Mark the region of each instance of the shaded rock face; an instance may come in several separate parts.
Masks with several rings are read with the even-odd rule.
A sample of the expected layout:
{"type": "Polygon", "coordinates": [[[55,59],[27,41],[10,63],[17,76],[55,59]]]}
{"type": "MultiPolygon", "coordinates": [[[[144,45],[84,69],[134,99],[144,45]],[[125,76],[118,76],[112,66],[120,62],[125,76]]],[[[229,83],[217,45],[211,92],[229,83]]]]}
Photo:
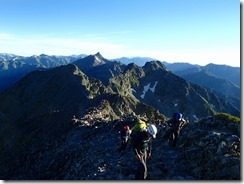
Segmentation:
{"type": "MultiPolygon", "coordinates": [[[[133,152],[129,143],[125,153],[119,153],[120,141],[119,132],[124,125],[128,125],[132,127],[134,123],[130,121],[128,116],[124,116],[124,119],[120,119],[113,121],[109,121],[106,117],[102,117],[99,108],[92,111],[83,117],[78,117],[72,121],[67,122],[70,126],[67,130],[54,139],[50,136],[42,139],[41,142],[38,134],[33,135],[16,149],[10,152],[0,152],[5,159],[1,159],[1,179],[20,179],[27,180],[31,179],[36,180],[41,179],[54,180],[133,180],[136,169],[138,164],[133,152]]],[[[157,139],[153,139],[153,145],[152,156],[148,161],[148,180],[240,180],[240,139],[238,135],[233,134],[234,129],[228,128],[231,124],[219,120],[213,117],[197,122],[186,125],[181,132],[180,139],[176,148],[171,148],[166,140],[163,138],[167,125],[159,121],[155,121],[158,129],[157,139]]]]}

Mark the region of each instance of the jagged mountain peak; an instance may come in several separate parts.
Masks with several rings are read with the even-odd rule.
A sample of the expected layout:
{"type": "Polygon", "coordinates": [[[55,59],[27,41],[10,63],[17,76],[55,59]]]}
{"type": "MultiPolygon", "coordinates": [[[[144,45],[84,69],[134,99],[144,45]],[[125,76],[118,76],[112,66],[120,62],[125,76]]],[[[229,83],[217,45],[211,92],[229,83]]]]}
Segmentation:
{"type": "Polygon", "coordinates": [[[205,68],[219,67],[223,67],[223,68],[227,67],[231,67],[230,66],[223,64],[218,64],[210,63],[206,65],[205,64],[205,68]]]}
{"type": "Polygon", "coordinates": [[[127,65],[124,71],[124,73],[130,72],[131,73],[135,73],[132,75],[134,75],[140,78],[144,76],[145,76],[145,72],[143,71],[142,67],[139,66],[133,63],[131,63],[127,65]]]}
{"type": "Polygon", "coordinates": [[[99,64],[99,63],[103,64],[107,62],[107,60],[99,53],[101,52],[97,52],[97,53],[93,55],[89,55],[88,58],[92,61],[94,61],[94,63],[99,64]]]}
{"type": "Polygon", "coordinates": [[[43,54],[40,55],[40,57],[48,57],[48,55],[43,53],[43,54]]]}
{"type": "Polygon", "coordinates": [[[104,58],[100,53],[101,52],[99,52],[94,55],[90,55],[86,57],[81,59],[74,62],[73,64],[77,65],[81,70],[85,70],[90,68],[96,66],[102,65],[110,62],[110,61],[104,58]]]}
{"type": "Polygon", "coordinates": [[[87,58],[91,59],[92,60],[97,63],[101,63],[102,64],[110,62],[110,61],[106,59],[102,56],[100,52],[95,53],[97,54],[87,56],[87,58]]]}
{"type": "Polygon", "coordinates": [[[127,65],[125,71],[129,70],[141,68],[139,66],[134,63],[131,63],[127,65]]]}
{"type": "Polygon", "coordinates": [[[142,67],[146,70],[156,70],[161,69],[166,70],[166,67],[162,64],[163,63],[157,60],[153,60],[155,61],[146,62],[146,64],[142,67]]]}
{"type": "Polygon", "coordinates": [[[29,76],[30,75],[34,75],[32,76],[39,75],[39,72],[45,72],[45,73],[48,77],[49,75],[52,76],[59,76],[63,78],[63,79],[67,79],[66,78],[74,75],[85,76],[85,75],[76,65],[72,64],[67,64],[69,65],[62,65],[58,67],[50,69],[48,69],[41,71],[33,71],[26,75],[27,76],[21,79],[22,80],[29,76]],[[64,75],[65,73],[65,77],[64,75]]]}
{"type": "Polygon", "coordinates": [[[94,57],[98,57],[99,58],[104,59],[100,52],[97,52],[94,56],[94,57]]]}
{"type": "Polygon", "coordinates": [[[75,73],[79,71],[82,72],[80,70],[76,65],[72,64],[67,64],[69,65],[63,65],[59,67],[53,69],[55,70],[56,69],[62,71],[71,71],[75,73]]]}

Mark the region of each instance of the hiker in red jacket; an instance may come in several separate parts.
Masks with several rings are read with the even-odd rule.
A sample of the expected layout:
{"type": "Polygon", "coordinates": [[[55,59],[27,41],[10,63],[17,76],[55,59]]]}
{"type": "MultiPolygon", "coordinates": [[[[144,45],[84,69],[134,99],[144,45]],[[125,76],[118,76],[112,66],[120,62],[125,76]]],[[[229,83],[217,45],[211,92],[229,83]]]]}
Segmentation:
{"type": "Polygon", "coordinates": [[[130,139],[131,130],[130,130],[129,126],[124,126],[120,133],[121,141],[121,145],[119,151],[120,152],[121,152],[125,151],[127,146],[128,142],[130,139]]]}

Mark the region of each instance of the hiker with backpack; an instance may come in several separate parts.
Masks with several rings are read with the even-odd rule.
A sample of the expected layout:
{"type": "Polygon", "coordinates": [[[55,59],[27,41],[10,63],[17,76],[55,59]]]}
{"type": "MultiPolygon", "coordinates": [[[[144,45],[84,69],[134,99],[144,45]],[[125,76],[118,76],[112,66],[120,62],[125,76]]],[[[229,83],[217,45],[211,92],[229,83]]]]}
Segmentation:
{"type": "Polygon", "coordinates": [[[139,130],[135,132],[131,140],[132,145],[134,154],[135,154],[137,160],[139,161],[137,171],[136,169],[135,178],[137,180],[143,180],[147,178],[147,159],[151,157],[152,143],[152,139],[150,138],[156,138],[157,130],[156,126],[154,125],[150,125],[143,129],[139,130]]]}
{"type": "Polygon", "coordinates": [[[124,126],[122,130],[120,132],[121,141],[121,145],[119,149],[119,152],[121,152],[125,151],[128,143],[130,139],[130,136],[131,132],[130,127],[126,125],[127,126],[124,126]]]}
{"type": "Polygon", "coordinates": [[[135,115],[133,119],[134,126],[132,127],[131,132],[132,130],[131,135],[131,137],[132,139],[135,134],[136,133],[139,131],[145,130],[147,126],[146,122],[138,115],[138,116],[135,115]]]}
{"type": "Polygon", "coordinates": [[[169,120],[168,119],[167,123],[169,127],[169,129],[163,137],[168,139],[169,143],[172,147],[176,147],[176,143],[177,144],[181,129],[187,124],[187,121],[183,118],[181,113],[174,113],[173,117],[169,120]]]}

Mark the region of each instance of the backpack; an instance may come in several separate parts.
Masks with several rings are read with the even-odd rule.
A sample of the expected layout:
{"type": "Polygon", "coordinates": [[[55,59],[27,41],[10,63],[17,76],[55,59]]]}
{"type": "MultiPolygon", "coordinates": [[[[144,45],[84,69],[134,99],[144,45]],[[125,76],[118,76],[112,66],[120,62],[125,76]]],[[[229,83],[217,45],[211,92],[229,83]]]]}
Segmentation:
{"type": "Polygon", "coordinates": [[[146,128],[147,126],[146,122],[140,119],[136,122],[136,123],[132,129],[132,132],[135,131],[141,130],[146,128]]]}
{"type": "Polygon", "coordinates": [[[136,121],[134,126],[131,130],[131,132],[130,139],[131,137],[130,144],[134,143],[133,142],[133,140],[136,134],[140,132],[145,129],[146,129],[147,125],[145,121],[139,119],[137,120],[136,121]]]}

